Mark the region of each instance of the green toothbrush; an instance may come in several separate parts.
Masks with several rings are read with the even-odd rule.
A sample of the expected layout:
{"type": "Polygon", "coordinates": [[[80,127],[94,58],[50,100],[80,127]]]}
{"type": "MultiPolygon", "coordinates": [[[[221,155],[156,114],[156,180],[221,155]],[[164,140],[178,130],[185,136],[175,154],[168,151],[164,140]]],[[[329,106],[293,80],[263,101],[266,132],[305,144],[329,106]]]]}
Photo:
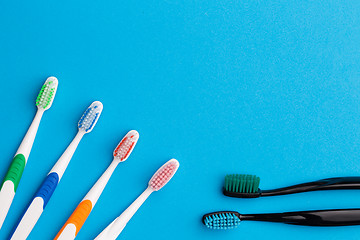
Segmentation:
{"type": "Polygon", "coordinates": [[[33,121],[26,134],[20,146],[17,151],[9,168],[2,183],[0,190],[0,230],[2,226],[11,205],[17,188],[19,183],[33,144],[43,113],[51,107],[54,98],[56,93],[58,84],[58,80],[54,77],[49,77],[44,84],[41,89],[36,100],[36,105],[38,109],[33,121]]]}

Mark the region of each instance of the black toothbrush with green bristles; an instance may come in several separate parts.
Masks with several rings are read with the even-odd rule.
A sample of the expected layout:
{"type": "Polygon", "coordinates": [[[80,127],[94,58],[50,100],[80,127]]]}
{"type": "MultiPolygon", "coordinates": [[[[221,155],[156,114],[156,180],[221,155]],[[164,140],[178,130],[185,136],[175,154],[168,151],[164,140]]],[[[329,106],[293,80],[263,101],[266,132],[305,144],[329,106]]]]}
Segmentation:
{"type": "Polygon", "coordinates": [[[267,196],[274,196],[283,195],[306,192],[312,191],[325,190],[329,190],[360,189],[360,177],[342,177],[322,179],[317,181],[309,182],[286,187],[269,190],[261,190],[259,187],[260,182],[260,178],[254,175],[238,174],[231,174],[225,176],[225,182],[223,191],[224,195],[231,197],[244,198],[255,198],[267,196]]]}

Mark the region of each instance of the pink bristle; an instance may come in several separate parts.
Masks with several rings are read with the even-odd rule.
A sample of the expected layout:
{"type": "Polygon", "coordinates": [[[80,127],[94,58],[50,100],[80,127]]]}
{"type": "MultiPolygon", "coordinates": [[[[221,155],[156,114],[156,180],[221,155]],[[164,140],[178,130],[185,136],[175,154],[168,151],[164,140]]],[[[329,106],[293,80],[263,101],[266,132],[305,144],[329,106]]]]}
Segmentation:
{"type": "Polygon", "coordinates": [[[176,172],[179,166],[179,162],[177,160],[173,159],[163,165],[153,176],[149,182],[149,186],[155,191],[157,191],[159,190],[167,184],[174,175],[176,172]]]}

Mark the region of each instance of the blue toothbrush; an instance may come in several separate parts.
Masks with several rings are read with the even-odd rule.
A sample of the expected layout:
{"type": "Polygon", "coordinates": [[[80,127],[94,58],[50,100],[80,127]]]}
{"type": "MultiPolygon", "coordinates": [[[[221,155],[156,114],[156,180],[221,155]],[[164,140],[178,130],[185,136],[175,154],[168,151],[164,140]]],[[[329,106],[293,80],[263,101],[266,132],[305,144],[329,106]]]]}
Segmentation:
{"type": "Polygon", "coordinates": [[[95,125],[98,120],[103,108],[102,102],[95,101],[89,106],[82,116],[78,124],[78,132],[76,136],[49,173],[36,193],[33,199],[16,227],[13,232],[8,239],[15,240],[22,240],[26,239],[31,232],[44,210],[47,204],[56,188],[64,173],[75,151],[83,136],[87,133],[91,132],[95,125]]]}

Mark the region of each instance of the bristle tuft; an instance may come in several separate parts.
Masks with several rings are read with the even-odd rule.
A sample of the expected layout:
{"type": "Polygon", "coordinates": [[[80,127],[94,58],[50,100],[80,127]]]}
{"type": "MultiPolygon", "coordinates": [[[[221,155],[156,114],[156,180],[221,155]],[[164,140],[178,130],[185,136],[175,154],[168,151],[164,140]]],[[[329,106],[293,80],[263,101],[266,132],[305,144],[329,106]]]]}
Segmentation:
{"type": "Polygon", "coordinates": [[[206,216],[205,220],[204,218],[204,223],[208,228],[215,229],[219,229],[223,230],[236,228],[240,223],[241,221],[237,215],[236,217],[236,214],[229,212],[224,212],[222,213],[213,214],[206,216]]]}
{"type": "Polygon", "coordinates": [[[128,132],[124,138],[123,138],[114,151],[113,155],[114,157],[115,158],[121,161],[121,162],[126,160],[129,156],[133,150],[139,138],[139,134],[137,131],[133,130],[129,132],[128,132]]]}
{"type": "Polygon", "coordinates": [[[86,133],[91,132],[100,116],[103,108],[102,102],[96,101],[89,106],[83,114],[78,123],[78,126],[79,130],[85,131],[86,133]]]}
{"type": "Polygon", "coordinates": [[[36,102],[36,106],[45,110],[49,109],[54,99],[56,92],[58,84],[58,80],[54,77],[49,77],[43,85],[37,97],[36,102]]]}
{"type": "Polygon", "coordinates": [[[153,176],[149,182],[149,186],[155,191],[157,191],[161,189],[163,187],[169,182],[176,172],[179,166],[179,162],[177,160],[173,159],[163,165],[153,176]]]}
{"type": "Polygon", "coordinates": [[[260,178],[254,175],[238,174],[231,174],[225,176],[225,183],[224,187],[226,191],[238,193],[258,193],[259,186],[260,182],[260,178]]]}

